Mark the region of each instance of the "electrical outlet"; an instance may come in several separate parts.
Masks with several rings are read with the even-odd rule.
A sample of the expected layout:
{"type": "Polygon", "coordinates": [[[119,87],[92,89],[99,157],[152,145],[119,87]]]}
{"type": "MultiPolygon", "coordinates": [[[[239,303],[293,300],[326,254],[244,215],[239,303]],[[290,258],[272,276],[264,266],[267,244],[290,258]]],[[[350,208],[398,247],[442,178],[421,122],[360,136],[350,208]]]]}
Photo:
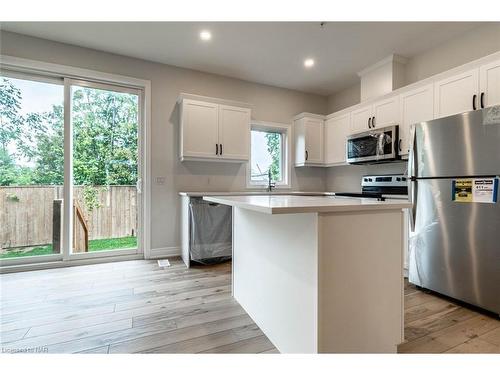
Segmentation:
{"type": "Polygon", "coordinates": [[[156,176],[158,177],[155,177],[155,183],[158,185],[164,185],[165,183],[165,177],[160,176],[156,176]]]}

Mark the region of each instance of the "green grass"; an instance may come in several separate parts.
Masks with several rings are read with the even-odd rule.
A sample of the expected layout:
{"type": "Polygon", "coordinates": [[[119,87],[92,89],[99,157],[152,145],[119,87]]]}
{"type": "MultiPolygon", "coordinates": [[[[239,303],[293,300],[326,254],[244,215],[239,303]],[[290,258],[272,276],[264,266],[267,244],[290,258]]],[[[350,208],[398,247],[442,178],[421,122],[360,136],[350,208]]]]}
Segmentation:
{"type": "MultiPolygon", "coordinates": [[[[137,248],[137,237],[128,236],[128,237],[105,239],[91,240],[89,242],[89,252],[102,251],[120,249],[137,248]]],[[[49,255],[53,254],[52,249],[52,245],[47,245],[43,246],[38,246],[27,252],[22,252],[22,248],[14,248],[7,251],[6,253],[0,254],[0,259],[32,256],[45,255],[49,255]]]]}

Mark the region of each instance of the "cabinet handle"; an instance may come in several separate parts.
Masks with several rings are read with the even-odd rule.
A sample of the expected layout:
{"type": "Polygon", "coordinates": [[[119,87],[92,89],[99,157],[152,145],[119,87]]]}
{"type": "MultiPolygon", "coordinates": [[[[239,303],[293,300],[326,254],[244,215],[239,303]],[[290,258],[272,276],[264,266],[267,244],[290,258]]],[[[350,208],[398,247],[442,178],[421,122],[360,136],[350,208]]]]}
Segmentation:
{"type": "Polygon", "coordinates": [[[375,128],[375,115],[372,119],[372,127],[375,128]]]}
{"type": "Polygon", "coordinates": [[[216,155],[218,155],[218,144],[216,144],[216,155]]]}
{"type": "Polygon", "coordinates": [[[485,108],[484,105],[484,94],[486,93],[482,92],[480,96],[480,104],[481,108],[485,108]]]}
{"type": "Polygon", "coordinates": [[[220,144],[220,154],[222,157],[223,153],[223,146],[224,145],[220,144]]]}
{"type": "Polygon", "coordinates": [[[368,127],[371,128],[371,122],[372,118],[370,117],[368,120],[368,127]]]}
{"type": "Polygon", "coordinates": [[[305,154],[305,159],[307,162],[308,158],[308,152],[306,149],[305,154]]]}
{"type": "Polygon", "coordinates": [[[476,110],[476,101],[477,95],[475,94],[474,93],[472,101],[473,109],[474,110],[476,110]]]}
{"type": "Polygon", "coordinates": [[[398,144],[399,150],[400,153],[402,150],[401,143],[402,145],[402,140],[400,139],[398,144]]]}

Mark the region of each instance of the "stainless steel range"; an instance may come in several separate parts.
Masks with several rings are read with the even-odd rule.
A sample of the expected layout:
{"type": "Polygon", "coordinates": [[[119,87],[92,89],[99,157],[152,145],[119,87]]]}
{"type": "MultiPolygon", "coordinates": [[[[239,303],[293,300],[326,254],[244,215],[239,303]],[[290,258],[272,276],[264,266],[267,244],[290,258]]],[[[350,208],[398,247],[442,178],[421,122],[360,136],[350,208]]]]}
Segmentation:
{"type": "Polygon", "coordinates": [[[336,196],[356,197],[363,198],[372,198],[380,200],[391,199],[408,199],[408,186],[407,177],[402,174],[391,174],[389,175],[367,175],[362,177],[361,184],[361,192],[343,192],[335,193],[336,196]]]}

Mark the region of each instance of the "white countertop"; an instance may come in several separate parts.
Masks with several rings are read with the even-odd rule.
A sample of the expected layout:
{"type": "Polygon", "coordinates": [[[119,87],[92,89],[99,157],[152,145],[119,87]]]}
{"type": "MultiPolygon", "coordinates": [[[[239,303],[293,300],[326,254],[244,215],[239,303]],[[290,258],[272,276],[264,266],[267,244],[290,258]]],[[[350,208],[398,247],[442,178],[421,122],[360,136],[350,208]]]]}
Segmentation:
{"type": "Polygon", "coordinates": [[[242,196],[247,195],[252,196],[267,195],[291,195],[298,196],[296,195],[313,196],[331,196],[335,194],[331,192],[314,192],[292,191],[287,191],[275,190],[270,193],[266,191],[261,190],[259,191],[251,191],[229,192],[179,192],[179,195],[184,196],[194,197],[213,196],[242,196]]]}
{"type": "Polygon", "coordinates": [[[303,213],[314,212],[339,212],[354,211],[387,210],[402,209],[411,207],[411,203],[407,201],[399,199],[389,199],[385,201],[378,201],[374,199],[327,196],[280,195],[238,195],[220,196],[208,195],[203,197],[204,200],[216,203],[243,208],[259,212],[271,214],[303,213]]]}

